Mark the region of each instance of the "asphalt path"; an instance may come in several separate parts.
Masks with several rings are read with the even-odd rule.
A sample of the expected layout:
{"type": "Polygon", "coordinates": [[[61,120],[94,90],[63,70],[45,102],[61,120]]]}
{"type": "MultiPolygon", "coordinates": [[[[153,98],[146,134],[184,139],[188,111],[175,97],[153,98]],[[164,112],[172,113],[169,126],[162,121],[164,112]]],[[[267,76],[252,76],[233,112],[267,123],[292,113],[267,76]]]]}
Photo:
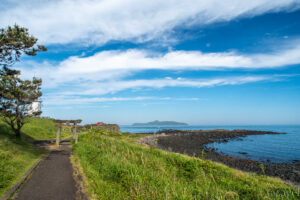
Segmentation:
{"type": "Polygon", "coordinates": [[[85,197],[78,192],[76,187],[76,183],[73,177],[73,169],[70,160],[71,147],[69,141],[63,141],[59,149],[53,150],[47,158],[35,169],[33,173],[29,179],[21,188],[17,194],[15,199],[18,200],[76,200],[85,199],[85,197]]]}

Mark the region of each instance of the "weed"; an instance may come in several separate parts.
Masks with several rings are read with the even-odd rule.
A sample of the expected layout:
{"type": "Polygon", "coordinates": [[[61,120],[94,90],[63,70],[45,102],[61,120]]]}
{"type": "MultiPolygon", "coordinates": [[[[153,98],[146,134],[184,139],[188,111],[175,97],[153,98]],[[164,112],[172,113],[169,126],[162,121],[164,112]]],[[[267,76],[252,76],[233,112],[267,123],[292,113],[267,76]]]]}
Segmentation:
{"type": "Polygon", "coordinates": [[[262,164],[259,164],[259,166],[261,170],[263,175],[265,175],[265,169],[264,164],[260,163],[262,164]]]}
{"type": "Polygon", "coordinates": [[[200,158],[203,159],[205,159],[205,153],[204,149],[202,149],[200,158]]]}

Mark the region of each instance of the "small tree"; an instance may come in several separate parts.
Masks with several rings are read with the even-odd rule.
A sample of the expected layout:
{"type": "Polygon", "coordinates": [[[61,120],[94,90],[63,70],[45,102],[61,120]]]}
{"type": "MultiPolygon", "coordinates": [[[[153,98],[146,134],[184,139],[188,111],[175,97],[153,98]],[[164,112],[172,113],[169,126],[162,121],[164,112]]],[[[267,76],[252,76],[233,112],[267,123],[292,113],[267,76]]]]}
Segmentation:
{"type": "MultiPolygon", "coordinates": [[[[23,80],[19,78],[20,71],[11,70],[6,67],[5,66],[3,71],[1,71],[0,90],[1,94],[0,109],[3,119],[12,129],[15,133],[16,137],[20,137],[20,132],[22,127],[27,121],[27,117],[29,116],[28,111],[30,106],[32,102],[39,98],[43,94],[40,92],[40,88],[42,81],[41,79],[33,78],[33,81],[27,80],[23,80]]],[[[39,112],[34,112],[29,115],[34,116],[41,114],[40,110],[39,112]]]]}
{"type": "MultiPolygon", "coordinates": [[[[12,27],[8,27],[5,29],[0,29],[0,102],[0,113],[6,123],[11,126],[17,137],[20,137],[20,131],[22,127],[26,122],[26,118],[28,115],[28,110],[31,103],[41,96],[40,87],[42,82],[41,79],[33,78],[33,81],[19,79],[20,71],[16,70],[12,70],[8,68],[18,61],[23,53],[30,56],[35,56],[37,52],[47,50],[43,45],[36,45],[37,40],[38,39],[28,34],[28,29],[15,25],[12,27]]],[[[31,113],[31,116],[41,114],[36,112],[37,113],[31,113]]]]}

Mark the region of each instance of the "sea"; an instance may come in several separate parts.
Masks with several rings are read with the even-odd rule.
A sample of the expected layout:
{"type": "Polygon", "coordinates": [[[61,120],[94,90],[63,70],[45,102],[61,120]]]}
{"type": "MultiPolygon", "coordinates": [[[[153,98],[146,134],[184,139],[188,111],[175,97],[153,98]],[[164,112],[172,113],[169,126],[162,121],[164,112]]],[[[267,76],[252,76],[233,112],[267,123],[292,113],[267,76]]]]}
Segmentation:
{"type": "Polygon", "coordinates": [[[259,161],[265,163],[300,163],[300,125],[269,126],[256,126],[251,126],[162,126],[158,127],[150,126],[120,126],[122,132],[140,133],[144,133],[155,132],[166,129],[187,130],[201,130],[224,129],[230,130],[239,129],[253,130],[266,131],[272,131],[282,133],[277,135],[252,135],[231,140],[225,143],[219,143],[215,142],[207,145],[206,147],[215,148],[217,152],[226,155],[230,156],[234,158],[241,158],[250,160],[259,161]]]}

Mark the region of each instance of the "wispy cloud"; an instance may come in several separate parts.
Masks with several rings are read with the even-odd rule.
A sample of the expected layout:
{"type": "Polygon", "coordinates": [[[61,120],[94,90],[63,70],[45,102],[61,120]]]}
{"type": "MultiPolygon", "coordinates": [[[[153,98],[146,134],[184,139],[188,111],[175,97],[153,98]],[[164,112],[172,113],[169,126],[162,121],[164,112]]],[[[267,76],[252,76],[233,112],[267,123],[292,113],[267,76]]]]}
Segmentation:
{"type": "MultiPolygon", "coordinates": [[[[261,54],[243,54],[236,52],[227,52],[205,53],[198,51],[172,51],[164,54],[160,54],[144,50],[134,49],[123,51],[103,51],[92,56],[86,57],[71,57],[55,65],[50,64],[46,62],[42,63],[28,62],[18,66],[22,71],[24,78],[31,78],[34,74],[44,80],[43,84],[44,88],[53,88],[65,86],[69,86],[76,87],[82,90],[91,87],[95,88],[97,84],[105,87],[103,89],[99,88],[98,90],[106,90],[107,87],[114,88],[114,81],[118,81],[122,86],[127,88],[131,85],[140,84],[141,80],[121,83],[120,81],[131,75],[141,71],[150,70],[213,70],[236,69],[248,69],[271,68],[281,67],[300,63],[300,41],[296,40],[286,47],[279,46],[277,51],[261,54]]],[[[143,82],[144,86],[151,85],[159,88],[157,80],[143,82]]],[[[166,83],[170,84],[175,83],[179,84],[178,80],[164,80],[158,83],[166,83]]],[[[183,80],[180,84],[186,84],[183,80]]]]}
{"type": "MultiPolygon", "coordinates": [[[[90,98],[78,96],[58,95],[60,96],[54,96],[44,97],[44,101],[43,104],[48,105],[72,105],[76,104],[77,105],[98,103],[109,102],[113,102],[134,101],[145,101],[149,100],[154,101],[198,101],[201,99],[199,98],[194,98],[196,97],[190,98],[181,98],[161,97],[140,96],[136,97],[96,97],[90,98]]],[[[110,106],[105,106],[108,107],[110,106]]]]}
{"type": "Polygon", "coordinates": [[[168,0],[164,1],[158,0],[145,1],[135,0],[104,0],[100,1],[88,0],[54,0],[50,1],[28,0],[16,1],[18,0],[2,0],[0,8],[1,15],[0,24],[1,27],[16,23],[29,28],[32,33],[39,38],[41,43],[48,44],[60,44],[75,43],[79,45],[96,44],[100,45],[112,40],[133,40],[136,42],[141,42],[155,38],[165,38],[169,31],[178,26],[184,26],[203,25],[223,21],[229,21],[241,17],[251,17],[265,13],[270,12],[288,11],[298,9],[300,5],[299,0],[253,0],[249,1],[233,0],[209,0],[205,1],[201,0],[191,0],[187,1],[177,0],[168,0]]]}
{"type": "Polygon", "coordinates": [[[119,92],[119,91],[131,89],[132,90],[148,88],[180,87],[192,87],[196,88],[207,87],[212,87],[224,85],[236,85],[254,82],[264,81],[277,80],[277,77],[273,76],[246,76],[242,77],[229,77],[223,78],[201,79],[187,79],[179,78],[175,79],[169,78],[162,79],[144,80],[122,81],[107,82],[90,85],[85,88],[81,90],[76,89],[65,91],[52,93],[48,93],[43,99],[45,105],[61,105],[74,104],[78,105],[85,104],[91,104],[103,102],[111,102],[134,101],[149,101],[147,100],[156,101],[198,101],[201,99],[197,97],[187,98],[177,97],[179,98],[163,97],[142,96],[134,97],[94,97],[96,96],[119,92]]]}
{"type": "Polygon", "coordinates": [[[101,95],[111,93],[115,93],[123,90],[132,89],[139,90],[137,89],[152,88],[179,87],[192,87],[196,88],[207,87],[212,87],[224,85],[235,85],[248,83],[276,79],[272,76],[244,76],[242,77],[225,77],[221,78],[201,79],[188,79],[180,78],[174,79],[170,78],[162,79],[151,79],[147,80],[147,79],[142,80],[112,81],[99,83],[95,83],[86,87],[82,90],[75,90],[62,93],[68,95],[101,95]]]}

